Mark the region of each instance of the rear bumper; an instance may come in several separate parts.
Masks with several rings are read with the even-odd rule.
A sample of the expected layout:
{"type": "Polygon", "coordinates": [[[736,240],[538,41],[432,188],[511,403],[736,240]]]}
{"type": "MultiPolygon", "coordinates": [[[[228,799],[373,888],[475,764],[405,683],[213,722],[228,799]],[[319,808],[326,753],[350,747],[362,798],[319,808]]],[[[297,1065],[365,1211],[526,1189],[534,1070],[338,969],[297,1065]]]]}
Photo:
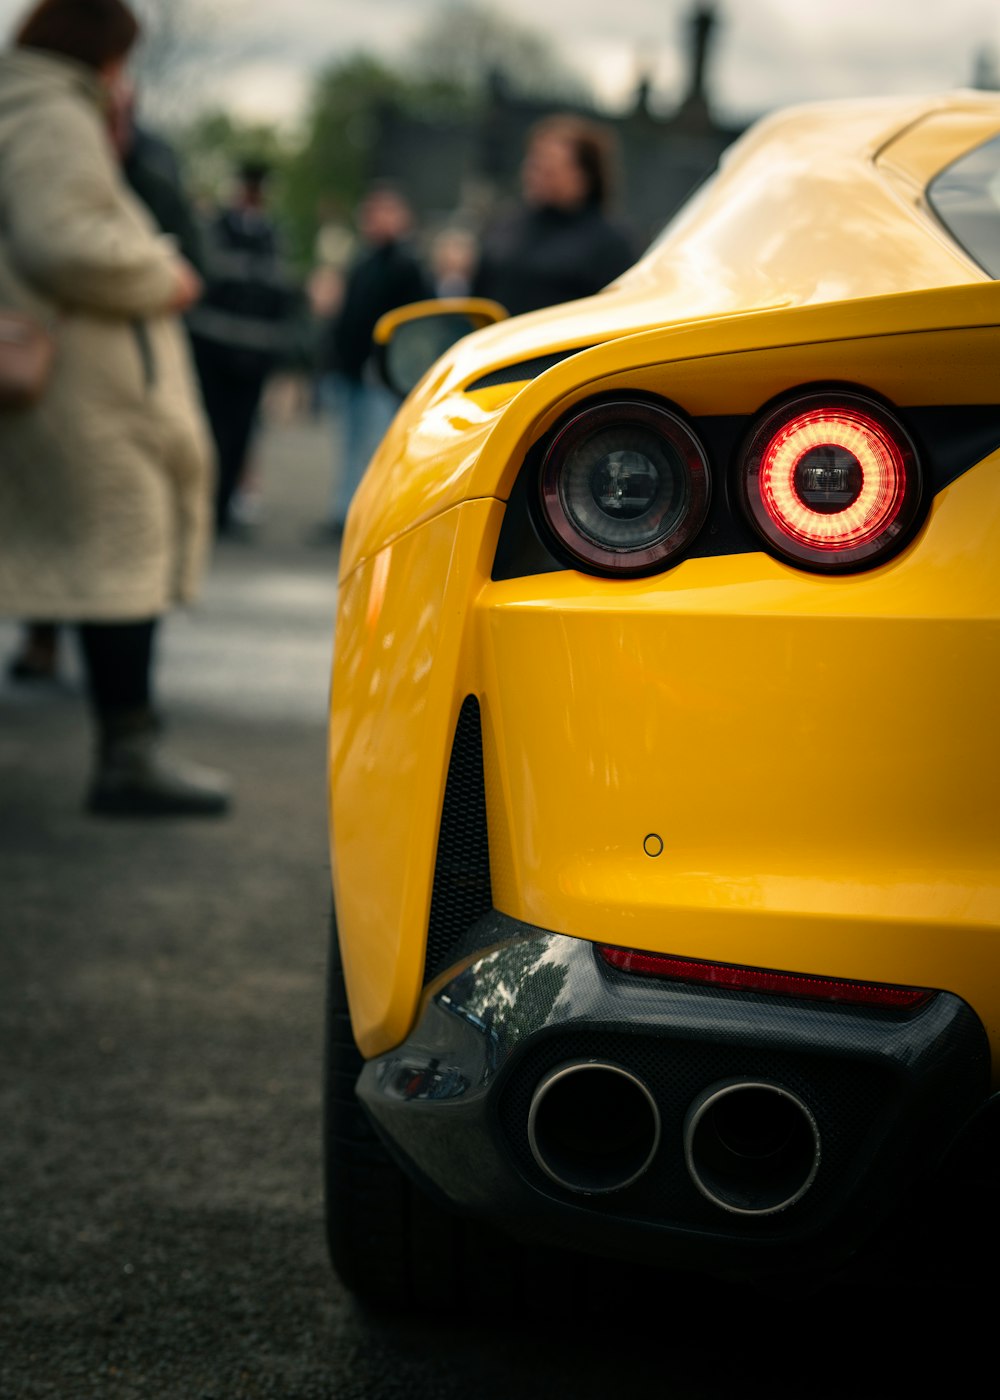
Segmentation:
{"type": "Polygon", "coordinates": [[[942,992],[917,1011],[902,1013],[670,984],[608,970],[590,943],[523,925],[494,912],[474,928],[470,945],[487,947],[457,963],[431,986],[414,1032],[401,1046],[365,1064],[357,1092],[389,1147],[412,1177],[462,1210],[487,1217],[515,1232],[608,1256],[643,1258],[737,1277],[833,1266],[848,1256],[911,1194],[930,1190],[951,1146],[988,1102],[990,1064],[987,1037],[975,1013],[958,997],[942,992]],[[716,1205],[696,1187],[685,1161],[684,1120],[692,1103],[711,1085],[748,1077],[780,1086],[806,1106],[818,1129],[822,1149],[814,1179],[799,1201],[771,1215],[737,1215],[716,1205]],[[557,1184],[539,1168],[528,1141],[528,1113],[536,1086],[550,1070],[567,1062],[592,1059],[619,1066],[640,1079],[656,1102],[662,1131],[650,1166],[634,1183],[604,1195],[584,1195],[557,1184]]]}

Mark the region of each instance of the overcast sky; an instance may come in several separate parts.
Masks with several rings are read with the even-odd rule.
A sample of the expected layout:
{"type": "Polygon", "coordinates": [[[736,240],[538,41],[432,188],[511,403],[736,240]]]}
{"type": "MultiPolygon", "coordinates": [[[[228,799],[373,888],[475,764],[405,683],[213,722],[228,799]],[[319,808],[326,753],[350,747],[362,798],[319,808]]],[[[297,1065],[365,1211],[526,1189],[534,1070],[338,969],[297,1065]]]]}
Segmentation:
{"type": "MultiPolygon", "coordinates": [[[[724,116],[747,117],[791,101],[878,93],[925,92],[970,84],[977,48],[1000,49],[1000,0],[719,0],[720,22],[709,73],[715,105],[724,116]]],[[[231,104],[243,117],[292,121],[300,109],[311,71],[360,47],[403,61],[411,39],[442,0],[185,0],[195,20],[204,12],[219,48],[210,87],[218,104],[231,104]]],[[[691,0],[545,0],[494,0],[491,9],[543,32],[558,44],[565,59],[587,77],[609,107],[625,103],[641,68],[648,72],[665,108],[681,95],[691,0]]],[[[0,0],[0,23],[5,34],[26,7],[23,0],[0,0]]]]}

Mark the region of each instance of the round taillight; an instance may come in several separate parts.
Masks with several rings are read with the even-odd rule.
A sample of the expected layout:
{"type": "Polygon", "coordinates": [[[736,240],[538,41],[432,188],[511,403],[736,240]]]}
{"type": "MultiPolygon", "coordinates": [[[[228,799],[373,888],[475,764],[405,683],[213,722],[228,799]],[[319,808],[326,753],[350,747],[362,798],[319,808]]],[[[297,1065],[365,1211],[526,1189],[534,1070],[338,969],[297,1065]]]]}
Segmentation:
{"type": "Polygon", "coordinates": [[[617,575],[645,573],[661,567],[685,550],[703,525],[709,505],[709,476],[707,460],[699,441],[679,417],[664,407],[638,399],[594,403],[572,417],[556,434],[543,459],[540,476],[542,510],[549,527],[572,559],[587,569],[617,575]]]}
{"type": "Polygon", "coordinates": [[[905,543],[920,509],[921,485],[917,455],[904,429],[886,410],[864,398],[844,394],[797,400],[767,417],[754,434],[742,462],[742,490],[751,521],[772,550],[793,564],[823,572],[846,572],[882,562],[905,543]]]}

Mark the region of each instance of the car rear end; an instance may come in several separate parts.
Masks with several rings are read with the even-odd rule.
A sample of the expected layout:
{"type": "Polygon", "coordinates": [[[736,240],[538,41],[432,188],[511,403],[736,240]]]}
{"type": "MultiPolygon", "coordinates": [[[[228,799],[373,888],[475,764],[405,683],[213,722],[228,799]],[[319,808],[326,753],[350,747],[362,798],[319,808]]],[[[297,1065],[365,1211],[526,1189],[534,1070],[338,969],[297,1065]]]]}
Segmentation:
{"type": "MultiPolygon", "coordinates": [[[[950,1152],[992,1131],[1000,1007],[996,696],[1000,621],[999,289],[937,224],[929,252],[955,269],[950,283],[866,296],[861,267],[852,296],[778,304],[641,331],[565,354],[511,392],[474,376],[457,383],[424,440],[443,446],[464,412],[462,492],[347,569],[334,691],[334,816],[342,834],[335,870],[355,1031],[367,1058],[358,1093],[388,1142],[421,1184],[465,1209],[560,1243],[754,1275],[836,1263],[876,1230],[907,1193],[931,1193],[950,1152]]],[[[917,156],[876,141],[864,169],[887,208],[897,203],[917,156]]],[[[375,469],[357,533],[362,537],[391,470],[375,469]]],[[[917,204],[898,224],[904,244],[932,215],[917,204]]],[[[864,240],[880,237],[872,193],[864,240]]]]}

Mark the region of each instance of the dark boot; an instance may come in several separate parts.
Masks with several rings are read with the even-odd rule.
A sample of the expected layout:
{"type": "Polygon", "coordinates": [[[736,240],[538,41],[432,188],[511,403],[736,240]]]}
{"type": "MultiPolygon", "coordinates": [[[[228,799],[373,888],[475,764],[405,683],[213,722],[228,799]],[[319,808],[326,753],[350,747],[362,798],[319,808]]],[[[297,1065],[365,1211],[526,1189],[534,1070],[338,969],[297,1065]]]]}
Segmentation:
{"type": "Polygon", "coordinates": [[[150,710],[116,712],[103,717],[95,774],[85,803],[90,813],[112,816],[212,816],[224,814],[230,806],[230,784],[225,775],[215,770],[169,756],[161,748],[161,724],[150,710]]]}
{"type": "Polygon", "coordinates": [[[58,626],[48,623],[33,623],[24,625],[20,649],[8,662],[7,674],[10,680],[18,682],[54,682],[58,680],[58,626]]]}

